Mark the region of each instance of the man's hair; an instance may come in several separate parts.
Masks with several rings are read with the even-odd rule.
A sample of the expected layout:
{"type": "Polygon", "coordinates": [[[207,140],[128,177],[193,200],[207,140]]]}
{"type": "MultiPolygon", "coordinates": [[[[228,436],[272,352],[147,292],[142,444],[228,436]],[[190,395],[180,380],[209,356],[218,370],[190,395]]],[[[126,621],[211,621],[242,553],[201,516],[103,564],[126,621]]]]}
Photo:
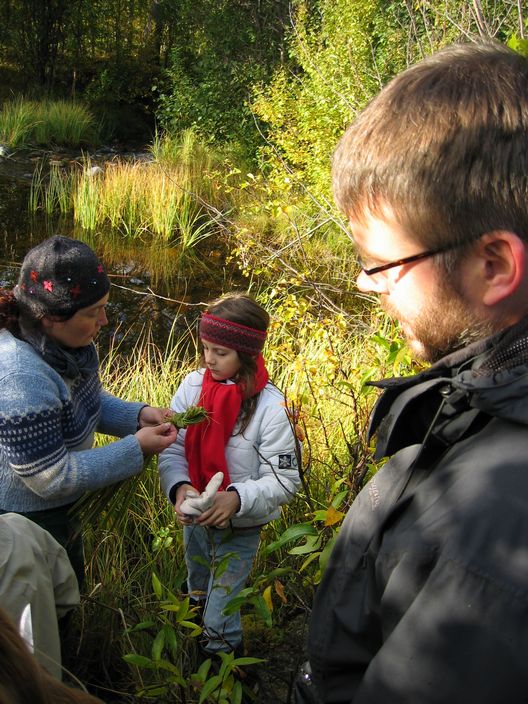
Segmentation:
{"type": "Polygon", "coordinates": [[[453,45],[409,68],[393,79],[368,105],[343,136],[335,152],[333,163],[334,192],[337,204],[350,219],[362,222],[368,214],[383,218],[387,208],[409,235],[428,250],[452,243],[469,243],[486,232],[501,229],[512,231],[528,242],[528,59],[495,42],[453,45]]]}

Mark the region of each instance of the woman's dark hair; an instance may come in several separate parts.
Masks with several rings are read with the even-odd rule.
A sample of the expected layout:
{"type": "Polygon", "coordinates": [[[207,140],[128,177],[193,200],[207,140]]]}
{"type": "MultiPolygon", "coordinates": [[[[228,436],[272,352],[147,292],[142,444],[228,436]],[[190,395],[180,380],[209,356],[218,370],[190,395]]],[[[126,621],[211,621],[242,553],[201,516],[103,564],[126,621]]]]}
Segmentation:
{"type": "Polygon", "coordinates": [[[0,289],[0,330],[5,328],[12,332],[18,331],[18,322],[20,314],[20,310],[12,290],[0,289]]]}
{"type": "Polygon", "coordinates": [[[11,620],[5,611],[0,608],[0,704],[102,704],[101,700],[87,693],[70,687],[51,676],[44,670],[33,656],[11,620]]]}
{"type": "MultiPolygon", "coordinates": [[[[0,289],[0,330],[5,329],[16,335],[20,335],[20,324],[22,323],[25,329],[40,329],[43,315],[37,318],[32,311],[28,309],[20,302],[15,297],[14,290],[0,289]]],[[[58,316],[52,316],[55,321],[65,321],[73,317],[74,313],[73,314],[58,316]]]]}
{"type": "MultiPolygon", "coordinates": [[[[270,317],[266,310],[261,306],[250,296],[244,293],[234,292],[225,295],[209,304],[206,312],[229,321],[265,332],[268,328],[270,321],[270,317]]],[[[246,397],[243,401],[239,418],[240,422],[239,433],[243,433],[247,427],[255,411],[259,394],[252,395],[257,367],[256,356],[237,351],[241,366],[236,379],[237,383],[243,383],[246,389],[246,397]]],[[[203,354],[200,362],[205,363],[203,354]]]]}

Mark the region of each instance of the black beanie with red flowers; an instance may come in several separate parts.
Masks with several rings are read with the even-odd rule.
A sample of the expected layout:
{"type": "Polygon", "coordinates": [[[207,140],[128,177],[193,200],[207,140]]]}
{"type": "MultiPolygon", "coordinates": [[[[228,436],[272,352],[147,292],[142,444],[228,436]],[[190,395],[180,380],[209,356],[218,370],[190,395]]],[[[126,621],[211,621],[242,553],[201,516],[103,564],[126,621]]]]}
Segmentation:
{"type": "Polygon", "coordinates": [[[69,318],[79,310],[94,304],[105,296],[110,287],[110,282],[104,267],[91,248],[81,241],[61,236],[53,236],[31,249],[23,260],[18,283],[14,290],[15,300],[37,319],[45,315],[69,318]]]}

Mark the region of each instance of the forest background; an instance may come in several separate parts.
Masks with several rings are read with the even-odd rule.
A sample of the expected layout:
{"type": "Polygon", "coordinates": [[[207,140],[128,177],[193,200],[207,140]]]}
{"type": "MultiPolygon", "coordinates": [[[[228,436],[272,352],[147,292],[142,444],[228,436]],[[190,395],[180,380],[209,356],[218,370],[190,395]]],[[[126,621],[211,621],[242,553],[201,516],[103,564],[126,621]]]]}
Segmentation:
{"type": "MultiPolygon", "coordinates": [[[[353,285],[357,266],[342,217],[332,205],[329,162],[338,139],[360,109],[396,72],[453,41],[498,40],[528,55],[527,25],[521,0],[422,1],[343,0],[0,0],[0,145],[10,149],[63,144],[89,149],[102,142],[150,145],[158,171],[138,165],[132,178],[145,180],[147,201],[159,201],[166,217],[167,190],[155,191],[158,177],[179,187],[178,218],[156,229],[152,219],[137,222],[139,208],[128,192],[117,199],[130,205],[127,216],[86,215],[87,182],[57,177],[52,206],[72,213],[82,235],[98,248],[106,236],[149,238],[185,248],[180,264],[192,271],[205,263],[219,272],[235,266],[245,286],[271,311],[273,322],[267,356],[273,378],[286,393],[289,412],[303,446],[302,491],[284,511],[282,519],[266,529],[250,585],[233,607],[243,609],[247,652],[266,660],[263,702],[290,702],[292,680],[303,657],[302,643],[314,591],[345,512],[362,484],[376,469],[364,434],[375,392],[365,383],[386,374],[409,374],[416,369],[396,327],[353,285]],[[74,139],[59,137],[52,124],[45,138],[17,130],[21,123],[36,125],[32,111],[40,104],[50,113],[52,106],[82,106],[88,128],[74,139]],[[182,207],[188,208],[191,233],[183,237],[182,207]]],[[[106,701],[135,701],[139,696],[173,702],[241,702],[242,688],[236,662],[227,661],[219,673],[194,664],[194,643],[201,629],[181,588],[183,580],[181,536],[165,499],[159,494],[154,460],[138,482],[123,488],[101,510],[101,496],[89,501],[85,519],[89,573],[76,633],[82,638],[67,664],[106,701]]],[[[154,339],[139,340],[126,358],[115,348],[103,362],[104,384],[119,395],[166,406],[179,379],[196,363],[196,349],[174,338],[161,350],[154,339]]],[[[51,190],[47,180],[34,190],[34,208],[44,207],[51,190]]],[[[89,197],[109,198],[104,189],[89,197]]]]}

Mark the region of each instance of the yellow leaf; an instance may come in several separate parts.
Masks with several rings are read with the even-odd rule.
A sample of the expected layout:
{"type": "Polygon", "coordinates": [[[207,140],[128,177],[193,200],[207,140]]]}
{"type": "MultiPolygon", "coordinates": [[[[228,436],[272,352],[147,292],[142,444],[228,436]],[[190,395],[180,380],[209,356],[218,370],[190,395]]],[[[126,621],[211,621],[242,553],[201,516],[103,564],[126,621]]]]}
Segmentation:
{"type": "Polygon", "coordinates": [[[264,590],[263,594],[263,598],[270,612],[274,611],[273,610],[273,606],[271,592],[271,585],[264,590]]]}
{"type": "Polygon", "coordinates": [[[345,514],[340,511],[336,510],[333,506],[330,505],[327,510],[327,514],[325,522],[325,526],[331,526],[337,523],[341,522],[345,515],[345,514]]]}
{"type": "Polygon", "coordinates": [[[287,600],[282,583],[278,580],[275,580],[274,587],[275,585],[275,590],[281,600],[284,604],[287,604],[287,600]]]}

